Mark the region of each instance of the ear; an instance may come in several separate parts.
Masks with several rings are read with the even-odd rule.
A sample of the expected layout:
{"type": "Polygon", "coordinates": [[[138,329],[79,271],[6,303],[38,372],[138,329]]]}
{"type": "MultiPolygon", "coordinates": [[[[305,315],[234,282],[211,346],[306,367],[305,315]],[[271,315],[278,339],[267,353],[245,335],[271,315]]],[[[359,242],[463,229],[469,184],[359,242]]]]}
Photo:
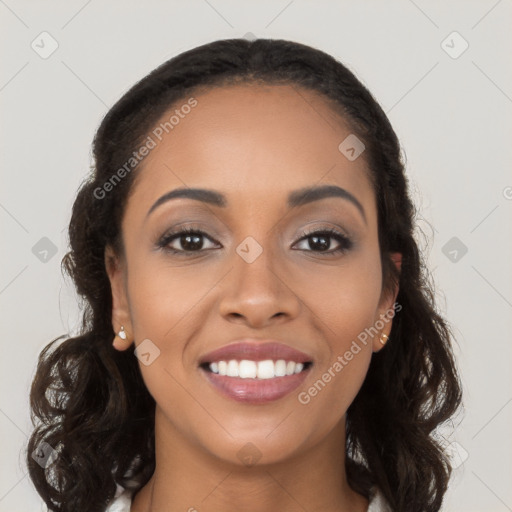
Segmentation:
{"type": "MultiPolygon", "coordinates": [[[[392,326],[392,322],[396,312],[400,311],[401,307],[399,304],[395,309],[396,300],[399,290],[398,282],[394,284],[393,289],[383,289],[379,305],[377,318],[375,320],[375,327],[378,332],[373,338],[373,352],[379,352],[384,346],[389,338],[392,326]]],[[[401,271],[402,255],[401,253],[393,253],[389,256],[397,268],[399,272],[401,271]]]]}
{"type": "Polygon", "coordinates": [[[133,341],[131,318],[127,296],[126,285],[126,266],[123,261],[115,252],[111,246],[107,246],[105,250],[105,268],[110,281],[112,296],[112,323],[113,329],[116,334],[113,343],[114,348],[121,351],[128,349],[133,341]],[[117,335],[123,325],[126,335],[126,339],[123,339],[117,335]]]}

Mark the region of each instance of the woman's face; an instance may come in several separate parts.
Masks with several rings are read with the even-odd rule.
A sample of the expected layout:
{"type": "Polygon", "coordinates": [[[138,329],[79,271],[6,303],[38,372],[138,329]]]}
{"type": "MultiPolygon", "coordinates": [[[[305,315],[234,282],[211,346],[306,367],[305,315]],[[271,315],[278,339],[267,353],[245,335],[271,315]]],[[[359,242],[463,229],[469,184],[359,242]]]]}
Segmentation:
{"type": "MultiPolygon", "coordinates": [[[[178,123],[158,141],[143,162],[127,205],[122,225],[125,254],[116,267],[108,264],[114,299],[113,322],[116,332],[123,324],[130,340],[140,346],[140,368],[147,387],[157,403],[157,432],[197,450],[240,465],[251,457],[263,464],[287,459],[343,432],[345,414],[365,378],[373,351],[380,350],[379,333],[390,334],[391,320],[381,321],[392,306],[396,294],[384,294],[378,239],[376,199],[368,177],[364,151],[358,159],[340,145],[352,132],[318,94],[289,86],[240,85],[214,89],[196,96],[197,106],[183,110],[178,123]],[[209,196],[163,198],[176,189],[191,191],[198,188],[210,191],[209,196]],[[307,188],[339,187],[338,192],[326,195],[310,192],[300,204],[293,203],[307,188]],[[227,365],[230,375],[242,372],[247,378],[216,374],[224,371],[222,360],[246,361],[227,365]],[[301,368],[288,362],[306,363],[302,372],[279,376],[301,368]],[[188,228],[197,234],[166,236],[188,228]],[[228,345],[226,353],[209,354],[228,345]],[[264,345],[269,339],[284,346],[264,345]],[[197,200],[221,196],[222,200],[197,200]]],[[[164,123],[188,97],[162,118],[164,123]]]]}

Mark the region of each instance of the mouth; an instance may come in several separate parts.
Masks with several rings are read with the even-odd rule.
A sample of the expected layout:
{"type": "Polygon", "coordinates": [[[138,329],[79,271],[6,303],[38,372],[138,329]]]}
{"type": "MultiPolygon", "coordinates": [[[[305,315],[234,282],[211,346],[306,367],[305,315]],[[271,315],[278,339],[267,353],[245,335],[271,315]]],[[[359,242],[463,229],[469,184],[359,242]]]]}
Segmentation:
{"type": "Polygon", "coordinates": [[[276,361],[269,359],[268,360],[256,361],[244,359],[239,361],[233,359],[228,361],[221,360],[208,363],[206,362],[200,365],[203,370],[221,376],[225,376],[231,378],[260,380],[273,379],[298,374],[309,369],[312,364],[310,361],[303,363],[281,359],[276,361]]]}
{"type": "Polygon", "coordinates": [[[239,402],[250,404],[262,404],[271,402],[282,398],[290,393],[302,383],[310,372],[313,362],[309,356],[288,346],[278,343],[256,343],[241,342],[228,345],[201,358],[199,369],[211,385],[224,396],[239,402]]]}

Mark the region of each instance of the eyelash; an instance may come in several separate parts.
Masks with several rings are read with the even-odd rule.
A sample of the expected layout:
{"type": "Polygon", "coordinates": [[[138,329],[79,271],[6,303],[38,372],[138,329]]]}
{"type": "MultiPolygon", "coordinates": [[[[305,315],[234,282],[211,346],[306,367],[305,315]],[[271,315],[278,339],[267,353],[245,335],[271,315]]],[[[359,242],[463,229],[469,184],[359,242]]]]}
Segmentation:
{"type": "MultiPolygon", "coordinates": [[[[337,254],[342,254],[346,252],[351,248],[353,244],[349,237],[333,228],[322,229],[302,232],[295,244],[313,236],[322,236],[335,239],[339,242],[340,247],[336,249],[327,251],[322,251],[306,250],[306,252],[313,252],[318,254],[331,256],[337,254]]],[[[216,243],[219,243],[210,237],[207,233],[199,229],[191,227],[184,228],[179,231],[165,234],[157,243],[157,247],[169,253],[177,255],[182,255],[186,257],[192,256],[196,253],[204,252],[206,250],[202,249],[195,251],[189,251],[176,249],[168,247],[171,241],[179,238],[184,235],[191,234],[200,235],[216,243]]]]}

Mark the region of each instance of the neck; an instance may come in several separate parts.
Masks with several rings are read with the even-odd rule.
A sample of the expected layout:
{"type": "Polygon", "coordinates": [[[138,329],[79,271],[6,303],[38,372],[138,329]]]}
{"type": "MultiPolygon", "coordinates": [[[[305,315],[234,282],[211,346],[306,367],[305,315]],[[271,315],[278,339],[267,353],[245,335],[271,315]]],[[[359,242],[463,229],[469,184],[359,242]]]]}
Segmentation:
{"type": "Polygon", "coordinates": [[[239,511],[256,512],[275,510],[286,512],[309,510],[363,512],[367,510],[368,500],[351,489],[347,482],[345,470],[345,418],[318,444],[307,451],[296,454],[279,463],[249,466],[237,465],[215,458],[179,435],[168,423],[157,406],[155,421],[155,437],[156,465],[154,474],[145,487],[138,492],[133,501],[131,512],[170,512],[181,511],[196,512],[202,510],[213,512],[239,511]]]}

